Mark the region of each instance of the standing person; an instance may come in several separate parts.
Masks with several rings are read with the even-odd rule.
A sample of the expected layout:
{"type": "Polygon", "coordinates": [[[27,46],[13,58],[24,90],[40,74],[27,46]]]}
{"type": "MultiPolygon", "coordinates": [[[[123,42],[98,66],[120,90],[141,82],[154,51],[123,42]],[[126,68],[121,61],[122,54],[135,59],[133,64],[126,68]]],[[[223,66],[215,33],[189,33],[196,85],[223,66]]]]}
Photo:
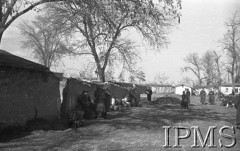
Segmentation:
{"type": "Polygon", "coordinates": [[[215,98],[213,89],[212,88],[209,92],[209,103],[212,105],[216,104],[215,103],[215,98]]]}
{"type": "Polygon", "coordinates": [[[95,112],[94,105],[91,100],[90,96],[87,91],[83,91],[79,98],[80,100],[77,101],[82,105],[84,112],[83,118],[84,117],[86,119],[93,119],[95,116],[95,112]]]}
{"type": "Polygon", "coordinates": [[[187,101],[188,99],[188,105],[190,105],[190,96],[191,94],[188,88],[186,91],[187,101]]]}
{"type": "Polygon", "coordinates": [[[111,111],[110,110],[111,100],[111,95],[109,90],[107,86],[104,88],[105,98],[104,104],[105,106],[105,112],[103,112],[103,118],[105,118],[106,120],[107,116],[107,112],[111,111]]]}
{"type": "Polygon", "coordinates": [[[135,106],[139,106],[140,98],[140,93],[138,93],[138,90],[135,84],[134,84],[132,89],[132,93],[134,97],[135,101],[135,106]]]}
{"type": "Polygon", "coordinates": [[[189,109],[188,108],[188,99],[186,94],[184,90],[182,94],[181,108],[189,109]]]}
{"type": "Polygon", "coordinates": [[[200,92],[201,100],[200,100],[203,105],[205,105],[206,97],[206,93],[204,89],[203,88],[200,92]]]}
{"type": "Polygon", "coordinates": [[[235,96],[235,91],[233,89],[231,94],[234,96],[235,96]]]}
{"type": "Polygon", "coordinates": [[[148,101],[150,102],[151,100],[152,91],[150,87],[147,87],[147,88],[146,92],[148,101]]]}
{"type": "Polygon", "coordinates": [[[94,94],[96,106],[96,109],[97,119],[102,119],[104,117],[105,109],[105,102],[104,102],[106,98],[106,96],[104,90],[99,86],[98,86],[94,94]]]}
{"type": "Polygon", "coordinates": [[[235,106],[237,110],[236,113],[236,125],[239,130],[240,128],[240,95],[237,95],[235,99],[235,106]]]}

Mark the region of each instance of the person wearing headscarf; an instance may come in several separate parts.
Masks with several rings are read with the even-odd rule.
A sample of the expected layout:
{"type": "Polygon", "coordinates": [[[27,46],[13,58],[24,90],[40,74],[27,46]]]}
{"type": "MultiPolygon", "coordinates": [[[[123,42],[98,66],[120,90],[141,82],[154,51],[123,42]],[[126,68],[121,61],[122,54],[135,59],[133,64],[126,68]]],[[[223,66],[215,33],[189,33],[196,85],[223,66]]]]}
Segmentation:
{"type": "Polygon", "coordinates": [[[201,100],[200,100],[203,105],[205,105],[206,97],[206,93],[204,89],[203,88],[200,92],[200,94],[201,100]]]}
{"type": "Polygon", "coordinates": [[[215,98],[213,89],[212,88],[209,92],[209,103],[212,105],[216,104],[215,103],[215,98]]]}

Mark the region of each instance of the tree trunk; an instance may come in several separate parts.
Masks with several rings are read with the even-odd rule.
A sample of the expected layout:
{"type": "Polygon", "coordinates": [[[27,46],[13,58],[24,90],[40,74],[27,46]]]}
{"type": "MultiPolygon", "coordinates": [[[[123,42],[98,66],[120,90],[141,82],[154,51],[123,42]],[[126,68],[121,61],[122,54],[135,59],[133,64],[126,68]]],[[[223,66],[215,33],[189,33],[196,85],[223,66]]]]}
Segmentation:
{"type": "Polygon", "coordinates": [[[0,45],[2,41],[3,32],[5,32],[3,31],[1,32],[0,33],[0,45]]]}
{"type": "Polygon", "coordinates": [[[202,85],[202,80],[199,76],[198,78],[199,82],[199,85],[202,85]]]}
{"type": "Polygon", "coordinates": [[[232,79],[232,91],[236,92],[235,91],[235,82],[234,73],[233,72],[231,73],[232,79]]]}
{"type": "Polygon", "coordinates": [[[101,82],[105,82],[105,74],[104,70],[100,67],[98,67],[98,72],[97,72],[99,76],[99,78],[101,82]]]}

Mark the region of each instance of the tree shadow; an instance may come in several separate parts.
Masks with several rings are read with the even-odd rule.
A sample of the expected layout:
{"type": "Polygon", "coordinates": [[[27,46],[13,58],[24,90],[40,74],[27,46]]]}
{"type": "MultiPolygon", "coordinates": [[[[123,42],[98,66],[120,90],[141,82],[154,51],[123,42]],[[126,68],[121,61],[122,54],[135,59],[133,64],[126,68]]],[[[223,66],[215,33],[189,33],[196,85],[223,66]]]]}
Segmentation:
{"type": "Polygon", "coordinates": [[[193,120],[198,121],[225,121],[231,123],[233,123],[235,117],[230,117],[218,112],[212,111],[211,109],[205,108],[198,108],[194,107],[199,105],[192,104],[190,105],[190,109],[181,109],[179,105],[177,104],[170,104],[160,105],[152,104],[154,105],[149,105],[142,107],[144,108],[139,108],[135,107],[130,111],[123,113],[116,112],[114,113],[110,113],[107,120],[95,121],[93,122],[96,123],[107,124],[112,126],[118,129],[142,130],[163,130],[162,126],[165,126],[174,125],[175,123],[191,121],[193,120]]]}

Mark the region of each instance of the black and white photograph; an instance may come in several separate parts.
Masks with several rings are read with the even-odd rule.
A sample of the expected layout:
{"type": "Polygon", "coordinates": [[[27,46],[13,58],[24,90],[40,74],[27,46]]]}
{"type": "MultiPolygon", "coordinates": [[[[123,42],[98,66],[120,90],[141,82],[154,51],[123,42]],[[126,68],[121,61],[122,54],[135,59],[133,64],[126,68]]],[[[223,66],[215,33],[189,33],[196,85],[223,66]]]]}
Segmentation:
{"type": "Polygon", "coordinates": [[[0,0],[0,151],[205,151],[240,151],[240,0],[0,0]]]}

